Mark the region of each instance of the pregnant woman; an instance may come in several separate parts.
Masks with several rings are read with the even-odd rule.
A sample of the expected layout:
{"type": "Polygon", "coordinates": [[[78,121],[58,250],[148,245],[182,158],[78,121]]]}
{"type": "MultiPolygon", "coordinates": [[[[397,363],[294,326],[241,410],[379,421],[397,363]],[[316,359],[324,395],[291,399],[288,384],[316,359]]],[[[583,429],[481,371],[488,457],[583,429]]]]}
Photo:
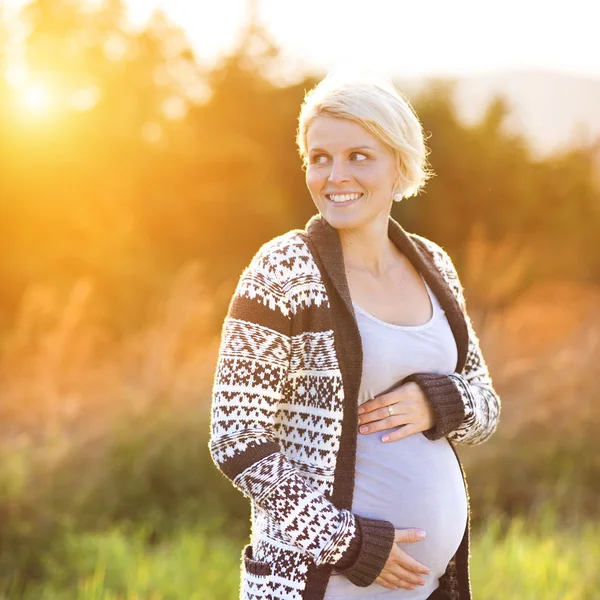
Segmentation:
{"type": "Polygon", "coordinates": [[[242,274],[225,318],[212,398],[210,450],[215,464],[252,503],[252,541],[242,550],[241,598],[306,600],[379,599],[469,599],[469,509],[465,481],[452,443],[476,444],[488,439],[496,427],[501,407],[467,312],[463,291],[450,257],[437,243],[408,232],[390,217],[391,203],[417,194],[429,177],[422,127],[407,101],[388,82],[327,78],[306,96],[300,115],[297,142],[305,165],[307,187],[319,213],[301,230],[293,230],[263,245],[242,274]]]}

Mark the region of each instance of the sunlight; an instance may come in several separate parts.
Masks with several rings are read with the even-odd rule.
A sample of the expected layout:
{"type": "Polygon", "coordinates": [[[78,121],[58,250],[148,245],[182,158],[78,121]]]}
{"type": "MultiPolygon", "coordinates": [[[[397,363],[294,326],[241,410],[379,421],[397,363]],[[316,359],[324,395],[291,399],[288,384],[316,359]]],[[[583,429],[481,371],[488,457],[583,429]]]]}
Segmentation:
{"type": "Polygon", "coordinates": [[[37,79],[22,61],[13,61],[8,66],[6,70],[6,81],[8,85],[12,90],[13,97],[17,106],[29,113],[42,115],[48,113],[56,104],[57,100],[55,90],[54,91],[47,81],[41,81],[38,76],[37,79]]]}
{"type": "Polygon", "coordinates": [[[127,12],[129,21],[136,27],[140,27],[147,22],[153,11],[160,10],[176,25],[182,28],[189,38],[197,57],[202,61],[208,64],[216,62],[218,58],[235,47],[241,30],[247,22],[248,0],[229,0],[219,3],[192,2],[188,0],[127,0],[127,12]]]}
{"type": "Polygon", "coordinates": [[[48,86],[40,83],[30,83],[22,91],[22,104],[28,111],[36,113],[47,113],[53,104],[53,98],[48,86]]]}
{"type": "Polygon", "coordinates": [[[9,87],[15,90],[21,89],[26,85],[29,78],[29,73],[27,69],[24,65],[14,62],[7,61],[7,67],[5,73],[5,80],[9,87]]]}

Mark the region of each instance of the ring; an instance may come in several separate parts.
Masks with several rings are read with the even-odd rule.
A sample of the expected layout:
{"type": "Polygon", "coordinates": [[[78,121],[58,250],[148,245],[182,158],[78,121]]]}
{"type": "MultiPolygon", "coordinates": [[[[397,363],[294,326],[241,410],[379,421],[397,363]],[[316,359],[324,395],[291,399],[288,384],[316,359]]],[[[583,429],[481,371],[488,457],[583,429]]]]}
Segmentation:
{"type": "Polygon", "coordinates": [[[388,405],[388,411],[390,416],[394,415],[393,414],[393,405],[388,405]]]}

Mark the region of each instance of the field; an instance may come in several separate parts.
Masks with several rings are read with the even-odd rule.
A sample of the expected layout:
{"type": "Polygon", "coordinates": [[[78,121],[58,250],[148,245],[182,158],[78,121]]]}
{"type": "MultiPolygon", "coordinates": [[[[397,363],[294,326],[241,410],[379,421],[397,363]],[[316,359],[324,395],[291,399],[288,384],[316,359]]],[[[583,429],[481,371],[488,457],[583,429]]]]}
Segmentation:
{"type": "MultiPolygon", "coordinates": [[[[239,563],[237,543],[214,532],[198,530],[180,531],[170,540],[148,551],[143,530],[129,535],[118,530],[95,536],[82,536],[71,540],[69,568],[53,565],[54,577],[27,595],[26,600],[196,600],[236,600],[238,596],[239,563]],[[68,584],[59,584],[66,576],[68,584]]],[[[600,592],[600,571],[597,567],[600,557],[600,525],[588,524],[578,529],[561,531],[551,514],[533,524],[523,519],[514,519],[504,532],[500,521],[493,519],[474,537],[471,576],[476,600],[595,600],[600,592]]]]}
{"type": "MultiPolygon", "coordinates": [[[[237,597],[240,551],[248,536],[248,503],[214,467],[207,450],[211,378],[218,338],[206,324],[215,319],[194,266],[181,272],[168,297],[154,303],[146,326],[121,338],[109,336],[95,316],[93,289],[84,281],[62,300],[42,289],[30,292],[15,327],[3,340],[0,357],[0,403],[2,444],[0,450],[0,598],[14,600],[232,600],[237,597]]],[[[535,287],[506,310],[484,315],[474,307],[471,313],[503,405],[501,425],[489,443],[459,450],[467,471],[473,510],[472,582],[476,600],[594,600],[600,596],[600,524],[597,498],[600,493],[599,388],[600,325],[595,313],[600,294],[597,288],[571,284],[535,287]]]]}

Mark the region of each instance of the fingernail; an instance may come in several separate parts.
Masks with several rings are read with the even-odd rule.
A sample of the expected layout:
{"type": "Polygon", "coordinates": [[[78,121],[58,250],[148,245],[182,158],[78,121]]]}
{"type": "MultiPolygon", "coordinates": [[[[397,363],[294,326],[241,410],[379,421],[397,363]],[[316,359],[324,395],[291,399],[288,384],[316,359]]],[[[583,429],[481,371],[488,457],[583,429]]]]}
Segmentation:
{"type": "Polygon", "coordinates": [[[361,432],[364,433],[368,431],[368,427],[366,426],[361,426],[360,429],[361,432]]]}
{"type": "Polygon", "coordinates": [[[358,409],[358,413],[359,415],[364,413],[365,411],[366,410],[362,407],[359,407],[358,409]]]}
{"type": "Polygon", "coordinates": [[[386,435],[385,434],[382,438],[382,441],[385,442],[389,441],[390,438],[386,435]]]}
{"type": "Polygon", "coordinates": [[[426,537],[426,532],[422,530],[420,530],[417,534],[418,539],[422,539],[426,537]]]}

